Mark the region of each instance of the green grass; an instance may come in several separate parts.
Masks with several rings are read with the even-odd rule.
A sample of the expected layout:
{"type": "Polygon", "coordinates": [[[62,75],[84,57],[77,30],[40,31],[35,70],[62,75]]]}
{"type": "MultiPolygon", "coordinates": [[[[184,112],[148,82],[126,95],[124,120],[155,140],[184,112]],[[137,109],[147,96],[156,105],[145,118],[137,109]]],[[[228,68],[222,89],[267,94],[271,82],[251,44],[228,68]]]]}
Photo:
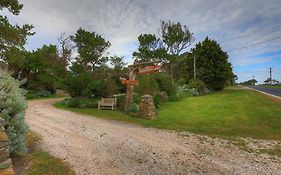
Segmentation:
{"type": "Polygon", "coordinates": [[[223,90],[225,91],[212,93],[205,96],[193,97],[189,97],[179,102],[170,102],[163,105],[161,107],[158,111],[158,117],[153,120],[144,120],[128,116],[122,112],[93,109],[68,108],[59,103],[54,106],[83,114],[92,115],[98,117],[115,120],[119,120],[129,122],[140,124],[146,127],[152,127],[182,131],[186,131],[218,137],[228,138],[233,137],[249,137],[259,139],[264,139],[281,140],[281,102],[273,100],[269,97],[263,95],[257,92],[248,90],[223,90]]]}
{"type": "Polygon", "coordinates": [[[71,169],[70,165],[60,159],[53,156],[48,153],[49,152],[42,151],[38,144],[42,139],[40,135],[31,131],[28,131],[26,135],[26,140],[28,147],[28,153],[26,154],[14,155],[12,157],[14,164],[14,168],[16,171],[16,173],[22,173],[28,175],[75,175],[75,172],[71,169]]]}
{"type": "Polygon", "coordinates": [[[281,157],[281,146],[276,146],[274,147],[269,149],[265,149],[259,150],[262,152],[260,153],[265,153],[270,155],[274,155],[280,157],[281,157]]]}
{"type": "Polygon", "coordinates": [[[69,167],[69,165],[67,165],[59,159],[52,156],[48,153],[47,152],[39,151],[40,152],[35,152],[29,155],[28,154],[28,159],[30,159],[32,163],[31,167],[28,170],[26,174],[29,175],[75,175],[74,171],[72,171],[69,167]]]}

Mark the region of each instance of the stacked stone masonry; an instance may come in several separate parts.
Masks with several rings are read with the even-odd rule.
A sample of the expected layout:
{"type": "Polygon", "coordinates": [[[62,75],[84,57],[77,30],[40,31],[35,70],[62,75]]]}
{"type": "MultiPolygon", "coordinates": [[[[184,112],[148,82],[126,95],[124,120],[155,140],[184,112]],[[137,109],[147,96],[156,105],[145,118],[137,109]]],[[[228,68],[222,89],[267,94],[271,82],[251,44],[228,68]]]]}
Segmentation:
{"type": "Polygon", "coordinates": [[[14,175],[15,173],[12,167],[12,160],[10,159],[9,150],[8,137],[3,126],[3,124],[4,120],[0,117],[0,175],[14,175]]]}
{"type": "Polygon", "coordinates": [[[139,108],[139,117],[148,119],[152,119],[155,118],[156,114],[156,110],[153,99],[153,96],[147,94],[141,97],[141,102],[139,108]]]}

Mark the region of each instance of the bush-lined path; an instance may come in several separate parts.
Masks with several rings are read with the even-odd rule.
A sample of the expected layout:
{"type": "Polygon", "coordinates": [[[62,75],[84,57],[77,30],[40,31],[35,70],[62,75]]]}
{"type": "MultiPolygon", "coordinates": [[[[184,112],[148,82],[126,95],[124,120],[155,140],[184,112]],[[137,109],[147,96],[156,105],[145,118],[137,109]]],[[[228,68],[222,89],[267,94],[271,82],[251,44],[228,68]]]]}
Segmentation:
{"type": "Polygon", "coordinates": [[[54,155],[70,163],[77,174],[164,174],[257,174],[280,174],[281,159],[264,154],[247,153],[226,141],[193,134],[168,131],[142,127],[137,125],[115,121],[105,120],[78,114],[68,111],[57,109],[52,104],[62,99],[30,100],[26,115],[26,120],[32,130],[40,134],[43,138],[42,147],[54,155]]]}

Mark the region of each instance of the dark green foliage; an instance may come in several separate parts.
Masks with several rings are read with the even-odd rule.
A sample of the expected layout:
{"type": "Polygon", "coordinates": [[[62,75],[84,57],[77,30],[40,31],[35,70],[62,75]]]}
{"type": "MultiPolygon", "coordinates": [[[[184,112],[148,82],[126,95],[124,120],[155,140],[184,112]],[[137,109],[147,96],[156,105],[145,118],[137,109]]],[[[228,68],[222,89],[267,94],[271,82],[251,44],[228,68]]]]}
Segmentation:
{"type": "Polygon", "coordinates": [[[154,99],[152,100],[154,100],[154,104],[156,108],[159,108],[163,103],[167,102],[169,97],[168,96],[166,93],[167,92],[161,91],[163,92],[158,92],[154,95],[154,99]]]}
{"type": "Polygon", "coordinates": [[[152,34],[143,34],[138,37],[139,42],[139,46],[138,51],[133,53],[133,55],[136,59],[135,62],[159,61],[162,62],[164,70],[169,73],[171,86],[175,90],[175,86],[174,79],[176,74],[176,78],[180,77],[179,69],[175,66],[182,60],[182,53],[190,46],[194,39],[193,34],[189,31],[188,27],[179,23],[175,23],[170,21],[164,22],[166,21],[161,21],[160,32],[160,36],[158,37],[152,34]]]}
{"type": "MultiPolygon", "coordinates": [[[[34,27],[26,24],[22,26],[16,25],[15,26],[9,23],[8,18],[5,16],[0,15],[0,59],[6,60],[7,56],[11,49],[17,48],[19,49],[23,49],[23,47],[26,42],[26,37],[30,35],[31,35],[35,34],[29,31],[34,27]]],[[[0,9],[1,11],[5,8],[9,10],[12,14],[17,15],[18,15],[21,10],[23,6],[23,5],[18,2],[18,0],[4,0],[0,1],[0,9]]]]}
{"type": "Polygon", "coordinates": [[[107,62],[107,57],[103,57],[104,52],[109,48],[110,44],[110,42],[106,41],[103,37],[95,32],[89,32],[84,29],[80,28],[79,28],[74,36],[70,36],[75,43],[78,49],[79,57],[76,58],[78,62],[82,64],[87,70],[89,65],[91,69],[95,69],[95,67],[101,65],[106,62],[107,62]]]}
{"type": "Polygon", "coordinates": [[[65,99],[60,103],[64,103],[62,104],[68,107],[75,108],[97,108],[98,106],[98,99],[90,98],[83,98],[79,97],[75,97],[73,98],[69,98],[65,99]]]}
{"type": "Polygon", "coordinates": [[[137,62],[141,62],[158,61],[164,61],[163,59],[167,58],[166,57],[166,50],[163,48],[161,48],[161,40],[154,35],[152,34],[141,34],[138,38],[139,44],[140,44],[137,52],[134,52],[133,55],[136,59],[137,62]]]}
{"type": "Polygon", "coordinates": [[[174,102],[179,101],[183,99],[183,97],[177,93],[173,94],[169,96],[169,101],[170,101],[174,102]]]}
{"type": "Polygon", "coordinates": [[[193,78],[193,59],[195,55],[196,61],[196,72],[197,78],[205,82],[208,89],[215,90],[222,90],[228,81],[229,81],[233,78],[233,74],[231,65],[228,61],[228,57],[227,53],[223,51],[218,43],[214,40],[212,40],[207,37],[204,41],[198,43],[194,49],[192,49],[192,55],[188,54],[185,56],[187,57],[186,62],[186,70],[187,79],[189,80],[193,78]]]}
{"type": "Polygon", "coordinates": [[[86,96],[97,97],[95,98],[100,97],[106,97],[108,96],[107,92],[107,88],[106,83],[104,80],[91,80],[91,81],[88,85],[86,90],[86,94],[85,94],[86,96]]]}
{"type": "Polygon", "coordinates": [[[124,86],[120,84],[119,77],[125,73],[123,72],[125,64],[122,57],[115,56],[111,57],[111,63],[114,67],[113,69],[108,67],[105,63],[107,62],[108,58],[103,56],[105,52],[111,44],[95,32],[89,32],[81,28],[71,38],[75,43],[78,49],[79,56],[77,57],[75,62],[73,62],[65,82],[66,87],[68,91],[72,97],[93,97],[97,98],[104,97],[112,97],[115,93],[119,93],[120,91],[124,91],[124,86]]]}
{"type": "Polygon", "coordinates": [[[39,92],[33,91],[28,91],[27,95],[26,93],[26,98],[29,99],[33,99],[43,97],[49,97],[53,94],[49,91],[43,91],[45,90],[41,91],[37,91],[39,92]]]}
{"type": "Polygon", "coordinates": [[[65,79],[65,83],[67,90],[72,97],[95,97],[95,98],[108,96],[107,92],[108,90],[107,85],[112,87],[113,85],[109,82],[104,79],[94,79],[92,78],[92,74],[88,71],[84,69],[82,65],[75,62],[70,69],[70,71],[66,80],[65,79]]]}
{"type": "Polygon", "coordinates": [[[143,95],[148,94],[153,95],[158,91],[159,91],[158,83],[157,83],[152,75],[139,75],[137,78],[138,82],[139,80],[139,85],[135,87],[135,93],[136,91],[139,95],[143,95]]]}
{"type": "Polygon", "coordinates": [[[18,15],[23,6],[23,5],[18,2],[18,0],[2,0],[0,3],[0,10],[4,9],[2,8],[7,8],[9,11],[15,15],[18,15]]]}
{"type": "Polygon", "coordinates": [[[5,120],[4,126],[8,135],[9,139],[10,147],[10,153],[21,153],[26,151],[25,133],[26,133],[27,126],[24,121],[24,110],[26,109],[27,105],[24,94],[27,93],[19,86],[24,82],[20,82],[11,77],[10,73],[0,68],[0,116],[5,120]]]}
{"type": "Polygon", "coordinates": [[[54,45],[44,45],[43,47],[32,52],[26,52],[25,55],[24,62],[24,66],[21,70],[20,72],[20,76],[25,77],[27,78],[27,82],[25,86],[24,87],[29,90],[36,91],[50,91],[51,93],[55,93],[56,88],[64,88],[63,82],[64,74],[64,70],[63,65],[60,64],[60,62],[61,58],[59,57],[57,47],[54,45]]]}
{"type": "Polygon", "coordinates": [[[133,103],[129,106],[129,110],[128,111],[133,114],[138,114],[139,110],[139,108],[138,104],[134,103],[133,103]]]}
{"type": "Polygon", "coordinates": [[[254,85],[258,82],[256,81],[258,80],[252,79],[249,80],[241,83],[239,84],[246,85],[254,85]]]}
{"type": "Polygon", "coordinates": [[[84,68],[80,65],[76,63],[73,63],[72,67],[70,68],[71,70],[67,77],[65,81],[65,83],[67,90],[72,97],[82,96],[86,96],[86,90],[88,87],[88,86],[92,79],[90,73],[84,70],[84,68]]]}
{"type": "Polygon", "coordinates": [[[156,73],[151,76],[153,76],[155,81],[158,83],[159,91],[163,91],[164,92],[168,94],[166,95],[170,95],[175,93],[175,89],[172,87],[171,80],[170,76],[166,74],[160,73],[156,73]]]}
{"type": "Polygon", "coordinates": [[[114,67],[114,71],[117,73],[121,73],[122,69],[124,69],[124,66],[126,66],[126,63],[122,60],[124,60],[124,57],[123,57],[114,56],[110,57],[110,62],[113,67],[114,67]]]}
{"type": "Polygon", "coordinates": [[[125,93],[124,95],[120,95],[116,97],[117,99],[117,107],[120,111],[124,111],[125,107],[125,93]]]}
{"type": "Polygon", "coordinates": [[[201,80],[196,79],[192,79],[191,81],[190,79],[188,86],[186,86],[190,89],[194,89],[192,88],[196,89],[200,96],[201,95],[205,95],[207,93],[207,89],[205,83],[201,80]]]}

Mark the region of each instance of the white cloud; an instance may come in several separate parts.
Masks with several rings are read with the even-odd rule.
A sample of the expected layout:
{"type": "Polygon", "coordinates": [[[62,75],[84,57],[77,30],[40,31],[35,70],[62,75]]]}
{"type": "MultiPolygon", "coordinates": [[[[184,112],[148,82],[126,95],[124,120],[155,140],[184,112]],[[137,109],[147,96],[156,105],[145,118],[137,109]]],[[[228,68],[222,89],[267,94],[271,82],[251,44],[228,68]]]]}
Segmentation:
{"type": "MultiPolygon", "coordinates": [[[[281,35],[281,23],[280,19],[281,13],[281,1],[275,0],[234,0],[230,1],[218,0],[179,0],[175,1],[167,0],[79,0],[20,0],[24,4],[24,8],[20,15],[15,17],[10,16],[11,19],[20,23],[29,23],[34,25],[37,33],[29,42],[29,48],[41,47],[42,43],[56,43],[56,39],[61,33],[65,32],[69,34],[73,34],[80,27],[95,31],[101,34],[112,43],[110,50],[111,54],[122,55],[126,55],[127,61],[132,62],[130,55],[137,49],[137,38],[140,33],[156,33],[160,24],[160,20],[169,20],[178,21],[189,26],[191,30],[195,35],[196,43],[208,36],[219,41],[223,49],[230,50],[250,44],[272,38],[281,35]]],[[[274,51],[280,50],[281,39],[276,41],[251,48],[229,53],[230,59],[235,67],[244,66],[256,63],[263,63],[271,60],[269,59],[256,57],[256,55],[274,51]]]]}

